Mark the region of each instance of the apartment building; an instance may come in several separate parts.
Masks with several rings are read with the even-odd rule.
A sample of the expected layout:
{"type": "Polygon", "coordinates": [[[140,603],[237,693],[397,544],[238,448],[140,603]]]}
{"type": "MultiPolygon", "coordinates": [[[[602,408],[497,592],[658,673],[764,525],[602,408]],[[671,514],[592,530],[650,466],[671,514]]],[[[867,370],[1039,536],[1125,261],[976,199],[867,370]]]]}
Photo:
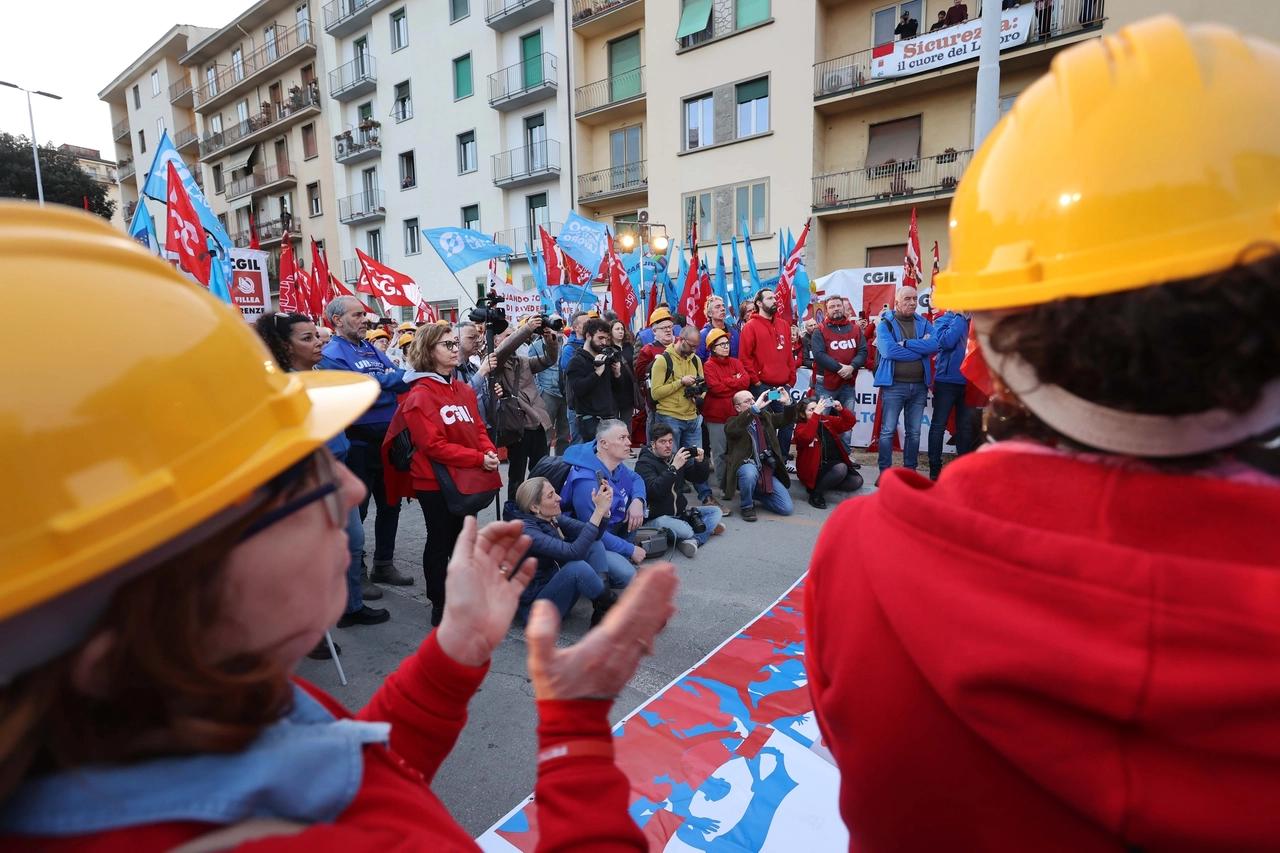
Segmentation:
{"type": "Polygon", "coordinates": [[[334,191],[334,168],[323,84],[326,66],[318,46],[317,7],[308,0],[260,0],[227,24],[191,45],[179,60],[189,75],[192,104],[199,126],[198,157],[204,176],[205,196],[237,247],[251,246],[254,228],[260,246],[271,253],[270,268],[274,285],[284,236],[287,232],[303,265],[310,265],[310,237],[316,238],[336,260],[339,209],[334,191]]]}
{"type": "Polygon", "coordinates": [[[117,176],[117,167],[115,161],[103,158],[100,149],[93,149],[67,144],[58,145],[59,151],[74,155],[82,169],[97,182],[105,186],[108,199],[116,201],[116,208],[111,220],[112,224],[123,229],[127,227],[127,221],[123,219],[123,212],[120,197],[120,188],[117,176]]]}
{"type": "MultiPolygon", "coordinates": [[[[212,29],[188,25],[175,25],[98,94],[98,98],[109,104],[115,145],[116,174],[119,184],[120,216],[115,222],[125,229],[129,225],[161,137],[166,131],[198,183],[204,180],[197,161],[197,125],[192,109],[193,101],[187,70],[180,65],[179,58],[193,45],[213,33],[212,29]]],[[[154,202],[149,205],[161,242],[165,232],[164,206],[154,202]]]]}

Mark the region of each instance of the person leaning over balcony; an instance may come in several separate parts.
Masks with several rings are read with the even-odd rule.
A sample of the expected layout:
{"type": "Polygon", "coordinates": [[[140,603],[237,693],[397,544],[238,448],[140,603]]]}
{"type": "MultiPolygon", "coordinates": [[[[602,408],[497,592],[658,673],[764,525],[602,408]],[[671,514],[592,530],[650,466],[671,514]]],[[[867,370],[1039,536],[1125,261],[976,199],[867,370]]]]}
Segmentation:
{"type": "Polygon", "coordinates": [[[967,5],[961,0],[953,0],[952,4],[946,11],[944,22],[944,26],[951,26],[967,22],[968,20],[968,14],[967,5]]]}
{"type": "Polygon", "coordinates": [[[947,26],[946,21],[946,11],[939,11],[937,15],[937,21],[931,26],[930,31],[931,33],[941,29],[947,26]]]}

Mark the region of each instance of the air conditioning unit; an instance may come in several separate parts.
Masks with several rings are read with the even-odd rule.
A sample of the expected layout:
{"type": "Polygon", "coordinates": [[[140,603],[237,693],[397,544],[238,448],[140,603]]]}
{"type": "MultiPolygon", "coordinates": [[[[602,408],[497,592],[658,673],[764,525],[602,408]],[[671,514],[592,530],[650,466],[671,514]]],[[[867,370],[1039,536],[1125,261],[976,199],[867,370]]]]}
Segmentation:
{"type": "Polygon", "coordinates": [[[637,223],[642,224],[648,224],[650,221],[650,210],[647,208],[642,208],[637,211],[637,223]]]}

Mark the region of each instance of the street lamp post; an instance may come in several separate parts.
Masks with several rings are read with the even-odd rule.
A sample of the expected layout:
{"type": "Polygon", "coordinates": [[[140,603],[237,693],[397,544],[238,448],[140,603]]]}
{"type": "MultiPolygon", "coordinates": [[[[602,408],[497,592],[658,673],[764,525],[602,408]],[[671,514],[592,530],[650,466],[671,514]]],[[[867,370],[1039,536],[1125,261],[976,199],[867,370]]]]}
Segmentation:
{"type": "MultiPolygon", "coordinates": [[[[619,236],[617,241],[625,252],[629,253],[635,246],[638,239],[641,248],[640,257],[640,293],[643,300],[645,291],[644,266],[645,247],[648,246],[651,255],[657,257],[665,254],[669,247],[669,240],[666,234],[665,226],[657,223],[650,224],[638,223],[635,238],[629,233],[619,236]]],[[[641,328],[645,323],[645,318],[641,319],[641,328]]]]}
{"type": "Polygon", "coordinates": [[[0,81],[0,86],[18,89],[26,93],[31,133],[31,141],[37,186],[39,205],[44,206],[44,200],[42,182],[38,157],[38,148],[35,130],[33,112],[31,104],[31,95],[34,94],[61,101],[61,96],[38,90],[29,90],[12,83],[0,81]]]}

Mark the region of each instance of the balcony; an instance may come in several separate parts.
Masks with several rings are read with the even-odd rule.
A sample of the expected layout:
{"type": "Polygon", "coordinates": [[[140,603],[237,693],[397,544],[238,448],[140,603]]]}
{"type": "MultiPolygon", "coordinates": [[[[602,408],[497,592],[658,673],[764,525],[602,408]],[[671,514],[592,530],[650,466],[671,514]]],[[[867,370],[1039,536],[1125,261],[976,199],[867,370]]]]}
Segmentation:
{"type": "Polygon", "coordinates": [[[116,142],[129,136],[130,129],[128,117],[113,125],[113,138],[116,142]]]}
{"type": "Polygon", "coordinates": [[[381,150],[379,125],[350,129],[334,138],[334,158],[337,163],[346,165],[358,163],[380,156],[381,150]]]}
{"type": "MultiPolygon", "coordinates": [[[[282,243],[284,231],[290,231],[290,243],[301,241],[302,236],[299,230],[291,230],[295,224],[290,216],[286,216],[277,219],[256,223],[255,229],[257,233],[260,248],[267,249],[282,243]]],[[[231,235],[233,245],[238,248],[249,248],[252,243],[252,235],[251,230],[247,229],[231,235]]]]}
{"type": "Polygon", "coordinates": [[[344,224],[354,225],[369,221],[385,219],[385,201],[384,194],[381,190],[371,189],[338,200],[339,221],[344,224]]]}
{"type": "MultiPolygon", "coordinates": [[[[816,101],[849,94],[874,87],[888,85],[925,74],[976,68],[978,56],[950,65],[930,65],[910,74],[893,77],[876,77],[873,73],[873,64],[878,48],[874,47],[814,64],[814,96],[816,101]]],[[[1002,50],[1002,55],[1010,55],[1051,45],[1057,39],[1092,34],[1104,23],[1104,0],[1055,0],[1047,21],[1032,11],[1031,30],[1025,43],[1002,50]]],[[[923,34],[917,38],[927,39],[930,34],[923,34]]]]}
{"type": "Polygon", "coordinates": [[[643,21],[645,12],[644,0],[573,0],[572,9],[572,26],[584,38],[590,38],[637,21],[643,21]]]}
{"type": "MultiPolygon", "coordinates": [[[[532,251],[541,251],[540,237],[537,226],[523,226],[498,232],[495,243],[511,247],[515,253],[514,257],[524,257],[526,244],[532,251]]],[[[542,227],[552,236],[557,235],[563,227],[563,223],[557,222],[542,223],[542,227]]]]}
{"type": "Polygon", "coordinates": [[[133,201],[125,202],[122,213],[123,220],[127,223],[131,224],[135,212],[139,201],[135,200],[133,201]]]}
{"type": "Polygon", "coordinates": [[[337,0],[323,7],[324,24],[326,33],[336,38],[345,37],[364,27],[369,23],[374,12],[390,4],[390,0],[337,0]]]}
{"type": "Polygon", "coordinates": [[[292,164],[288,161],[281,161],[262,169],[256,170],[245,177],[228,183],[225,194],[227,201],[250,194],[261,195],[289,186],[293,186],[297,183],[292,164]]]}
{"type": "Polygon", "coordinates": [[[635,195],[648,194],[647,161],[637,161],[594,172],[578,175],[578,203],[591,203],[608,199],[613,200],[635,195]]]}
{"type": "Polygon", "coordinates": [[[287,58],[296,61],[315,54],[316,49],[309,20],[279,31],[273,40],[267,41],[260,47],[228,65],[216,64],[211,78],[206,70],[203,82],[194,88],[194,106],[197,111],[207,113],[237,98],[242,97],[271,70],[287,58]]]}
{"type": "Polygon", "coordinates": [[[330,72],[329,77],[330,97],[341,102],[348,102],[376,90],[376,69],[374,57],[367,54],[362,54],[351,61],[330,72]]]}
{"type": "Polygon", "coordinates": [[[183,68],[183,76],[169,86],[168,93],[170,104],[191,109],[194,103],[194,90],[190,77],[183,68]]]}
{"type": "Polygon", "coordinates": [[[560,148],[557,140],[545,140],[493,155],[492,160],[495,186],[505,189],[513,189],[548,180],[560,174],[560,148]]]}
{"type": "Polygon", "coordinates": [[[557,63],[555,55],[544,53],[489,75],[490,105],[499,111],[508,112],[553,97],[557,88],[557,63]]]}
{"type": "Polygon", "coordinates": [[[199,136],[196,125],[193,124],[185,128],[175,131],[173,138],[173,144],[179,151],[190,146],[197,144],[199,140],[199,136]]]}
{"type": "Polygon", "coordinates": [[[812,209],[819,214],[871,206],[878,206],[946,197],[952,195],[972,157],[972,149],[960,151],[949,150],[941,154],[899,162],[891,161],[872,167],[817,176],[812,179],[812,209]]]}
{"type": "Polygon", "coordinates": [[[273,105],[265,103],[261,112],[219,133],[206,133],[199,147],[200,159],[207,160],[254,143],[268,136],[277,134],[297,121],[320,112],[320,100],[318,84],[314,82],[305,90],[296,86],[291,90],[287,101],[273,105]]]}
{"type": "Polygon", "coordinates": [[[202,164],[196,163],[190,170],[194,180],[198,187],[203,191],[204,189],[204,180],[202,164]]]}
{"type": "Polygon", "coordinates": [[[486,23],[497,32],[506,32],[519,26],[551,13],[553,6],[553,0],[486,0],[486,23]]]}
{"type": "Polygon", "coordinates": [[[352,285],[356,285],[359,279],[362,264],[358,257],[354,259],[346,259],[342,261],[342,277],[345,284],[352,285]]]}
{"type": "Polygon", "coordinates": [[[631,114],[644,113],[646,92],[644,66],[613,77],[591,83],[575,90],[575,117],[589,124],[596,124],[621,118],[631,114]]]}
{"type": "Polygon", "coordinates": [[[118,182],[122,182],[134,176],[136,170],[133,158],[129,158],[121,161],[117,164],[117,168],[118,182]]]}

